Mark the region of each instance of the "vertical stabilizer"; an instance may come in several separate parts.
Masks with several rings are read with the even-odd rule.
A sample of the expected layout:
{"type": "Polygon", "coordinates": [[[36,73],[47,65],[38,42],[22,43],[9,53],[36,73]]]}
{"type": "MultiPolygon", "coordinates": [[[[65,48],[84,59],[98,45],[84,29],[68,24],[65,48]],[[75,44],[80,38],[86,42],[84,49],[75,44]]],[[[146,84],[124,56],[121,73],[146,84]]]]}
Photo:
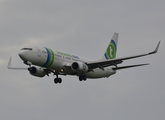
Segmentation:
{"type": "Polygon", "coordinates": [[[106,50],[104,54],[104,59],[112,59],[116,58],[117,47],[118,37],[118,33],[114,33],[114,34],[106,50]]]}

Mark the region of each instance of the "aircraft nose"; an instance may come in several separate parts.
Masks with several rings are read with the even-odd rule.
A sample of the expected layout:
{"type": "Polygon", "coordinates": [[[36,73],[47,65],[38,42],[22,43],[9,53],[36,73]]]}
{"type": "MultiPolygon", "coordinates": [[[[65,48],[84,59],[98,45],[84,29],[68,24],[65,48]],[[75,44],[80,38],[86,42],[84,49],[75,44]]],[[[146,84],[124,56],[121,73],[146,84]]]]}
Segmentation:
{"type": "Polygon", "coordinates": [[[22,56],[22,52],[21,51],[17,54],[21,57],[22,56]]]}
{"type": "Polygon", "coordinates": [[[21,59],[24,60],[25,59],[26,53],[24,51],[20,51],[18,54],[21,59]]]}

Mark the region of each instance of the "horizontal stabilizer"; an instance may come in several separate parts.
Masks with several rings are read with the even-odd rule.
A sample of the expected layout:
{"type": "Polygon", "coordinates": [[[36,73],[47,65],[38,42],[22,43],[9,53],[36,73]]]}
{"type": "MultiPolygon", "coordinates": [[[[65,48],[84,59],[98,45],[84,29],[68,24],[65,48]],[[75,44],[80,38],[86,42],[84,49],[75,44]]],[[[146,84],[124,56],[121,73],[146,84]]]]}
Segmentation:
{"type": "Polygon", "coordinates": [[[150,64],[137,64],[139,65],[134,65],[126,66],[111,68],[114,70],[119,70],[129,68],[141,66],[148,65],[150,64]]]}

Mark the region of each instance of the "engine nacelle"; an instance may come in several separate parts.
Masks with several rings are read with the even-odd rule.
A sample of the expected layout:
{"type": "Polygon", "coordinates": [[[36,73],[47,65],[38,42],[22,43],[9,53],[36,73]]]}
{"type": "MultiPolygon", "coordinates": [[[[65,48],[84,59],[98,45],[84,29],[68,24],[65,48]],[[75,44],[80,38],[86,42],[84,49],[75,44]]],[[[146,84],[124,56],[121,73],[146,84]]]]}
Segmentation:
{"type": "Polygon", "coordinates": [[[33,66],[33,67],[28,68],[29,71],[31,75],[39,77],[44,77],[46,75],[46,71],[45,73],[44,69],[36,67],[33,66]]]}
{"type": "Polygon", "coordinates": [[[71,69],[79,73],[86,73],[88,71],[88,67],[85,63],[79,62],[73,62],[71,66],[71,69]]]}

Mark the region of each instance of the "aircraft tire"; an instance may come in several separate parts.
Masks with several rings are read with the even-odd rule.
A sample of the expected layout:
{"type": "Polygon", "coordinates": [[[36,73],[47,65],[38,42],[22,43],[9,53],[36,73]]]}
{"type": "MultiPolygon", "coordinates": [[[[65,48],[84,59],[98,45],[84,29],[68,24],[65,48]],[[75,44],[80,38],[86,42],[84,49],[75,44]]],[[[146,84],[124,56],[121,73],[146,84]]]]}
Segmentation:
{"type": "Polygon", "coordinates": [[[55,84],[60,83],[62,83],[62,79],[60,78],[55,78],[54,81],[55,84]]]}
{"type": "Polygon", "coordinates": [[[79,77],[80,82],[81,81],[83,80],[83,79],[81,75],[79,77]]]}
{"type": "Polygon", "coordinates": [[[58,83],[62,83],[62,79],[60,78],[58,78],[58,83]]]}
{"type": "Polygon", "coordinates": [[[86,80],[86,76],[84,75],[80,75],[79,78],[80,81],[84,80],[85,82],[86,80]]]}
{"type": "Polygon", "coordinates": [[[55,85],[56,84],[58,83],[58,79],[56,77],[54,80],[55,85]]]}
{"type": "Polygon", "coordinates": [[[86,76],[84,76],[83,80],[86,81],[86,76]]]}

